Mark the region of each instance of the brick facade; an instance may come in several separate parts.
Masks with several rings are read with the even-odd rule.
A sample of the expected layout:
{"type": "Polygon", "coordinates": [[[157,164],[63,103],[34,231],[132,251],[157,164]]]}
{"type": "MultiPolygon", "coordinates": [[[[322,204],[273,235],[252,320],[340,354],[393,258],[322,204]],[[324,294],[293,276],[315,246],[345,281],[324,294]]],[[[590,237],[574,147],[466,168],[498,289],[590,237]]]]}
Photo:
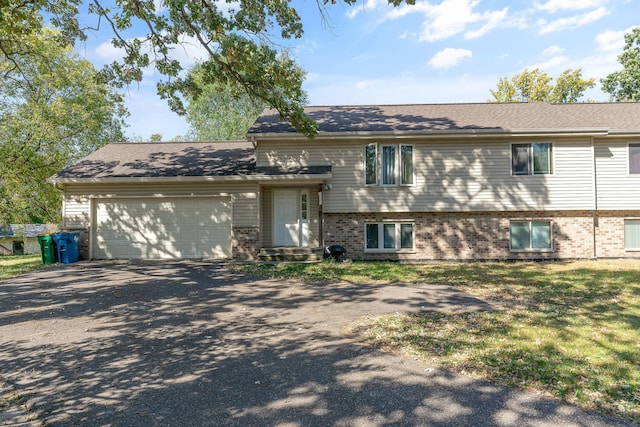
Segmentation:
{"type": "Polygon", "coordinates": [[[520,212],[448,213],[380,213],[358,214],[324,214],[324,223],[325,245],[338,244],[342,245],[347,249],[349,258],[371,260],[454,260],[561,259],[594,258],[593,213],[588,211],[570,212],[520,212]],[[414,223],[414,252],[391,252],[379,253],[365,252],[365,222],[410,221],[414,223]],[[550,220],[552,224],[553,251],[529,251],[519,252],[510,250],[510,220],[539,220],[550,220]]]}
{"type": "Polygon", "coordinates": [[[640,219],[640,211],[599,211],[596,223],[596,242],[597,256],[600,258],[640,258],[640,252],[636,251],[625,251],[624,246],[624,219],[640,219]]]}
{"type": "Polygon", "coordinates": [[[260,238],[260,231],[259,227],[233,227],[232,234],[232,258],[235,260],[257,260],[261,245],[260,238]]]}

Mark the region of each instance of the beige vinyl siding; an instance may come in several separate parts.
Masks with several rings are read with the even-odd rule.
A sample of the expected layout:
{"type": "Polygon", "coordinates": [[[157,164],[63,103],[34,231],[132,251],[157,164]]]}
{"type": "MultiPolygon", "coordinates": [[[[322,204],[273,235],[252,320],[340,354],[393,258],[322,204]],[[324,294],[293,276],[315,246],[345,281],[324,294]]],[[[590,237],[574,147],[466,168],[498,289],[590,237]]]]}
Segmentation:
{"type": "Polygon", "coordinates": [[[64,195],[64,200],[62,216],[63,216],[63,228],[67,229],[82,228],[86,228],[90,226],[90,197],[84,194],[81,194],[69,191],[69,187],[66,188],[64,195]]]}
{"type": "Polygon", "coordinates": [[[320,222],[318,189],[317,187],[313,187],[309,189],[309,214],[310,226],[309,247],[316,247],[320,246],[321,241],[320,230],[320,222]]]}
{"type": "Polygon", "coordinates": [[[96,184],[92,185],[80,184],[66,184],[64,195],[65,199],[63,216],[65,228],[73,228],[88,227],[90,223],[90,198],[121,197],[176,197],[228,195],[232,197],[233,210],[233,225],[241,227],[258,225],[258,201],[257,197],[258,189],[256,184],[176,183],[169,184],[96,184]]]}
{"type": "Polygon", "coordinates": [[[414,146],[415,186],[364,186],[364,147],[369,141],[356,140],[297,142],[259,142],[257,157],[259,165],[331,165],[333,177],[330,181],[333,189],[324,192],[324,212],[406,212],[410,211],[435,212],[485,211],[500,210],[563,210],[594,209],[592,148],[590,139],[545,140],[536,138],[514,140],[505,138],[498,140],[475,140],[471,142],[460,142],[451,140],[435,141],[377,139],[378,144],[410,144],[414,146]],[[539,142],[553,142],[554,170],[553,175],[527,176],[511,176],[511,142],[516,143],[539,142]]]}
{"type": "Polygon", "coordinates": [[[595,145],[597,180],[598,210],[640,210],[640,174],[629,174],[628,142],[636,143],[640,141],[613,140],[596,140],[595,145]]]}

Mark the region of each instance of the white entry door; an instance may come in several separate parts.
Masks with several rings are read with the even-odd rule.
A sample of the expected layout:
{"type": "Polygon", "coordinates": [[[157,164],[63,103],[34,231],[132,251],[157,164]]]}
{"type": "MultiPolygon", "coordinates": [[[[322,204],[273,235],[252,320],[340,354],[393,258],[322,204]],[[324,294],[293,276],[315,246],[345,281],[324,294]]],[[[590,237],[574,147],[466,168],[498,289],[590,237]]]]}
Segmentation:
{"type": "Polygon", "coordinates": [[[273,242],[274,246],[307,246],[309,229],[308,224],[308,192],[296,189],[274,189],[273,194],[273,242]]]}

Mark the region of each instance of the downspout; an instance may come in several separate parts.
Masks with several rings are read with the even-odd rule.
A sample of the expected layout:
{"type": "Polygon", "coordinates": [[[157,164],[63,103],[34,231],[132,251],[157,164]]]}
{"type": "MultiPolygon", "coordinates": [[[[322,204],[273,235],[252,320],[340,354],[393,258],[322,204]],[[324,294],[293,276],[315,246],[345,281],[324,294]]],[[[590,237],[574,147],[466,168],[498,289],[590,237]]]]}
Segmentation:
{"type": "Polygon", "coordinates": [[[592,224],[593,246],[593,259],[597,259],[598,255],[597,250],[597,231],[599,227],[599,220],[597,215],[598,211],[598,206],[597,167],[595,141],[595,139],[592,135],[591,140],[593,160],[593,184],[594,206],[594,210],[592,214],[592,224]]]}
{"type": "Polygon", "coordinates": [[[323,206],[324,202],[323,191],[323,184],[319,184],[318,198],[319,230],[319,241],[320,247],[324,249],[325,245],[324,226],[324,221],[323,206]]]}

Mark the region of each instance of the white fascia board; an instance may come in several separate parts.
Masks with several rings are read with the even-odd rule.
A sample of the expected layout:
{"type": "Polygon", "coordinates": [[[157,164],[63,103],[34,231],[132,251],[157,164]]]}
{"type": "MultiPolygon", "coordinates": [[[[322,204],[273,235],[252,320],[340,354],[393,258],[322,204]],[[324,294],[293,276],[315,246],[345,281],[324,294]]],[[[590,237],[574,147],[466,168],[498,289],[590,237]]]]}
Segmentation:
{"type": "MultiPolygon", "coordinates": [[[[364,140],[382,138],[415,139],[445,138],[450,139],[476,138],[520,136],[601,136],[610,134],[610,130],[606,128],[589,128],[577,129],[569,128],[563,129],[554,128],[550,129],[484,129],[462,130],[424,131],[399,131],[377,132],[362,131],[354,132],[327,132],[316,135],[315,140],[326,140],[355,138],[364,140]]],[[[260,140],[298,141],[310,139],[299,133],[264,133],[262,134],[252,134],[251,138],[259,143],[260,140]]]]}
{"type": "Polygon", "coordinates": [[[618,137],[627,137],[636,138],[640,137],[640,129],[636,130],[622,130],[614,129],[609,131],[608,135],[618,137]]]}
{"type": "Polygon", "coordinates": [[[71,184],[126,183],[170,183],[183,182],[187,183],[202,182],[237,182],[276,181],[304,181],[302,182],[316,181],[320,182],[332,178],[332,173],[325,173],[323,174],[295,174],[273,175],[255,175],[212,176],[192,177],[134,177],[78,178],[48,178],[47,182],[53,184],[71,184]]]}

